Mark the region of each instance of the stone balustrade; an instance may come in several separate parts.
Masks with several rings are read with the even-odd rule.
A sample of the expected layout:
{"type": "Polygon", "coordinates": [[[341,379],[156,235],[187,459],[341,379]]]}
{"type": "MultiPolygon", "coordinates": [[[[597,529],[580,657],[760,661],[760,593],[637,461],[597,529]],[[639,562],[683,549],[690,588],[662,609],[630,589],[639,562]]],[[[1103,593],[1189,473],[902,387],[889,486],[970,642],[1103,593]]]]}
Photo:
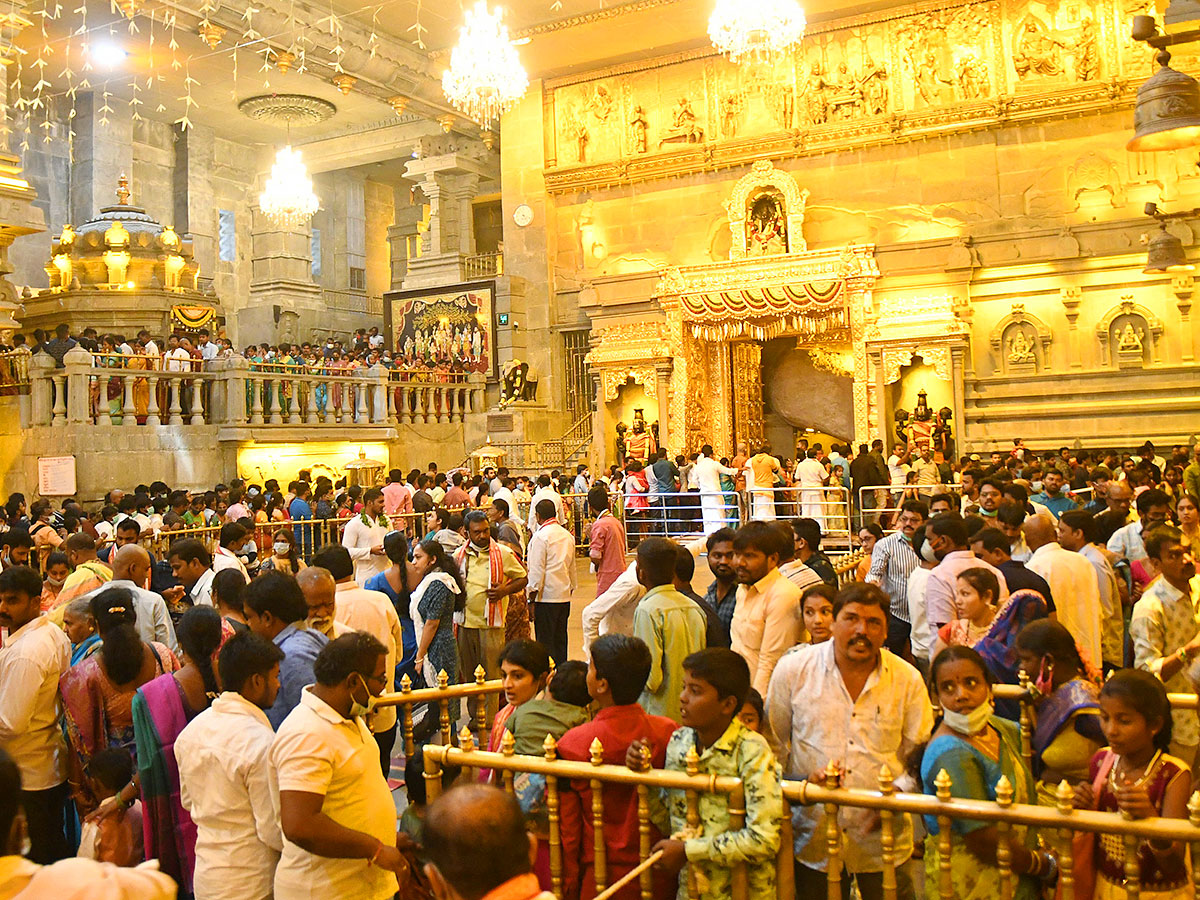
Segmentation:
{"type": "Polygon", "coordinates": [[[383,426],[424,423],[462,423],[469,414],[484,412],[484,376],[476,374],[394,371],[380,365],[333,374],[297,366],[257,363],[238,356],[189,365],[188,361],[157,360],[153,363],[190,367],[185,371],[156,368],[126,358],[95,355],[76,347],[66,355],[64,368],[56,368],[53,359],[42,353],[30,359],[31,426],[100,425],[134,427],[141,425],[300,426],[359,425],[383,426]]]}

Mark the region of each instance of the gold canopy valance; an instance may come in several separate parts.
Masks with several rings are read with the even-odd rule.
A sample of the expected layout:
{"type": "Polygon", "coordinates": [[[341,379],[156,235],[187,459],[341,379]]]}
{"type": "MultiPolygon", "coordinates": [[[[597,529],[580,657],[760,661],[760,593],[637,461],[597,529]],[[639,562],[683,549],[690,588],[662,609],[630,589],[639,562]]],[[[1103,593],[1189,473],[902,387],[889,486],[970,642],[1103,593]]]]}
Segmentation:
{"type": "Polygon", "coordinates": [[[763,341],[784,333],[807,337],[826,336],[850,328],[849,299],[853,282],[866,278],[872,280],[878,275],[871,246],[850,246],[838,249],[755,259],[743,259],[700,266],[671,268],[662,274],[656,287],[656,297],[677,299],[684,321],[693,336],[705,340],[724,340],[742,335],[763,341]]]}

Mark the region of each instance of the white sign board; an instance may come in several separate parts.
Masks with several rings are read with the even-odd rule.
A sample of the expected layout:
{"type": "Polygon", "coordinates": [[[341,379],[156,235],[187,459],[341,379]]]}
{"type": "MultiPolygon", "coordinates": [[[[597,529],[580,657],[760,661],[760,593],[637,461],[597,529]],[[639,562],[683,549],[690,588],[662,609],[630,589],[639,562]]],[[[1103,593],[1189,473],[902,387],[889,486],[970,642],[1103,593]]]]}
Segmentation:
{"type": "Polygon", "coordinates": [[[38,457],[38,493],[42,496],[73,496],[76,492],[76,458],[72,455],[55,457],[38,457]]]}

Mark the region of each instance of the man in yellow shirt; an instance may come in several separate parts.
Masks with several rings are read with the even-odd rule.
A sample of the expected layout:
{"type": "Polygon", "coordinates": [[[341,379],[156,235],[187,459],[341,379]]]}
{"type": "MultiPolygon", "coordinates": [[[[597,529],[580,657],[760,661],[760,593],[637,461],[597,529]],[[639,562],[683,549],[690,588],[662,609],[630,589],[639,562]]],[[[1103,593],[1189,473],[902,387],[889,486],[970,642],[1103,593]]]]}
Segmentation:
{"type": "Polygon", "coordinates": [[[779,460],[769,453],[769,446],[764,444],[758,453],[749,459],[748,465],[753,477],[753,484],[751,490],[751,508],[752,518],[763,521],[770,521],[776,519],[774,496],[775,477],[782,472],[779,460]]]}

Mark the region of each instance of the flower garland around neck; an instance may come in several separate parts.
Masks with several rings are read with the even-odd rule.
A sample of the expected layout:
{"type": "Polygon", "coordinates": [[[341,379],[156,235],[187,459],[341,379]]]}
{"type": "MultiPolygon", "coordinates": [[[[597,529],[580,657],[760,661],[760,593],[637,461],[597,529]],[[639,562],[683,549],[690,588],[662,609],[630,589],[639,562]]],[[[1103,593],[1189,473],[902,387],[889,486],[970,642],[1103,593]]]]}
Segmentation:
{"type": "Polygon", "coordinates": [[[384,527],[390,527],[391,524],[386,515],[381,514],[375,522],[372,522],[371,520],[364,511],[359,516],[362,522],[365,526],[370,527],[374,524],[384,527]]]}

